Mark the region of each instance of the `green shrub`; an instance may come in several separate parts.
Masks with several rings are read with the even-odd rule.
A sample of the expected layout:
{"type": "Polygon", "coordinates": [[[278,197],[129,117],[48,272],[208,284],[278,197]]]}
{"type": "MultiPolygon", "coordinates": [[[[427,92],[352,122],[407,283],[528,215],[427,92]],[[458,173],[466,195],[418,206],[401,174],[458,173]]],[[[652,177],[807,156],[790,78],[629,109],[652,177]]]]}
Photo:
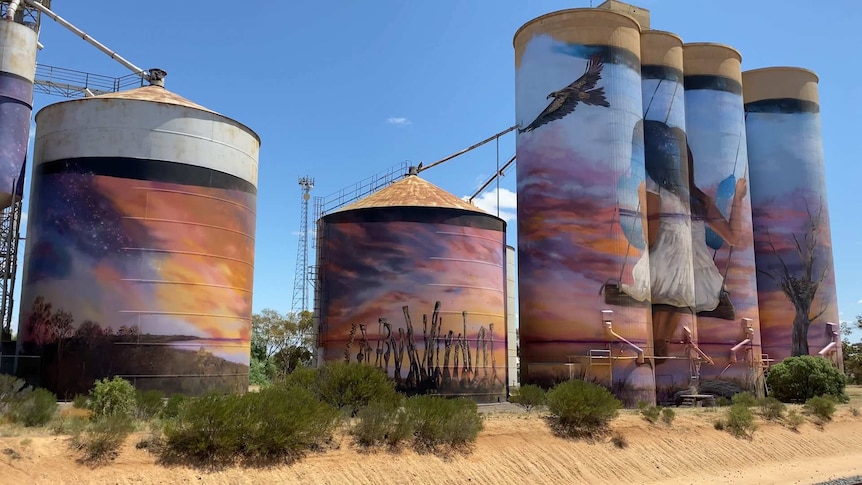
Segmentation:
{"type": "Polygon", "coordinates": [[[136,396],[136,409],[135,414],[137,418],[147,420],[160,415],[161,412],[164,406],[164,393],[159,390],[152,390],[148,391],[137,391],[136,396]]]}
{"type": "Polygon", "coordinates": [[[735,394],[732,398],[731,403],[741,405],[747,407],[752,407],[757,405],[757,400],[751,392],[746,391],[735,394]]]}
{"type": "Polygon", "coordinates": [[[647,406],[639,409],[640,413],[645,420],[654,425],[658,420],[660,416],[662,411],[662,407],[652,406],[647,406]]]}
{"type": "Polygon", "coordinates": [[[164,419],[172,419],[178,416],[182,407],[186,401],[186,397],[182,394],[176,393],[170,396],[161,411],[161,417],[164,419]]]}
{"type": "Polygon", "coordinates": [[[821,424],[830,421],[831,421],[836,409],[836,401],[830,396],[816,396],[807,400],[804,405],[804,411],[808,414],[815,416],[821,424]]]}
{"type": "Polygon", "coordinates": [[[83,395],[77,395],[72,399],[72,404],[73,408],[80,409],[87,409],[88,405],[88,400],[87,396],[83,395]]]}
{"type": "Polygon", "coordinates": [[[238,459],[254,463],[263,462],[275,463],[292,460],[308,449],[322,445],[325,440],[329,439],[338,421],[339,414],[337,410],[317,400],[310,391],[293,387],[269,387],[257,393],[249,393],[242,395],[228,395],[210,394],[189,401],[181,407],[178,417],[166,424],[163,457],[169,460],[183,459],[208,463],[229,463],[238,459]]]}
{"type": "Polygon", "coordinates": [[[98,463],[110,460],[116,457],[121,446],[134,429],[130,415],[119,413],[108,414],[90,423],[82,433],[72,438],[72,446],[82,452],[84,462],[98,463]]]}
{"type": "Polygon", "coordinates": [[[758,405],[760,410],[760,414],[766,419],[771,420],[782,419],[786,406],[776,398],[770,396],[758,400],[758,405]]]}
{"type": "Polygon", "coordinates": [[[800,356],[785,359],[771,368],[767,378],[767,383],[771,388],[773,397],[783,402],[802,403],[815,396],[830,395],[840,399],[846,399],[844,392],[846,380],[844,375],[827,360],[819,357],[807,356],[800,356]]]}
{"type": "Polygon", "coordinates": [[[394,382],[388,378],[384,371],[375,367],[356,363],[346,364],[342,362],[332,362],[320,367],[318,379],[314,388],[319,399],[324,402],[353,416],[363,407],[374,401],[380,402],[391,400],[396,392],[394,382]]]}
{"type": "Polygon", "coordinates": [[[571,380],[559,384],[549,391],[547,395],[548,407],[558,432],[568,436],[592,436],[606,430],[609,424],[617,415],[622,403],[618,400],[605,388],[599,385],[581,380],[571,380]]]}
{"type": "Polygon", "coordinates": [[[786,420],[789,428],[797,432],[799,426],[801,426],[805,421],[803,416],[799,414],[796,409],[791,409],[787,414],[786,420]]]}
{"type": "Polygon", "coordinates": [[[361,409],[357,414],[357,422],[351,431],[359,445],[370,446],[385,444],[391,447],[397,447],[412,436],[416,426],[414,414],[404,406],[404,398],[397,394],[396,399],[383,402],[373,402],[361,409]]]}
{"type": "Polygon", "coordinates": [[[313,390],[316,394],[320,377],[319,368],[301,367],[296,369],[292,372],[284,376],[279,385],[286,387],[298,387],[304,389],[313,390]]]}
{"type": "Polygon", "coordinates": [[[530,384],[522,386],[519,388],[517,396],[513,396],[512,402],[520,405],[528,412],[536,406],[544,405],[546,402],[546,391],[539,386],[530,384]]]}
{"type": "Polygon", "coordinates": [[[47,424],[54,416],[58,408],[57,400],[55,395],[45,389],[38,388],[33,391],[21,394],[10,403],[8,415],[11,421],[22,424],[28,427],[41,426],[47,424]]]}
{"type": "Polygon", "coordinates": [[[860,412],[858,408],[854,407],[851,407],[849,408],[852,416],[854,417],[858,417],[860,416],[860,412]]]}
{"type": "Polygon", "coordinates": [[[733,403],[728,398],[721,396],[723,397],[718,397],[716,400],[716,405],[719,407],[724,407],[729,406],[733,403]]]}
{"type": "Polygon", "coordinates": [[[670,408],[663,408],[661,412],[661,418],[664,423],[668,426],[672,425],[676,415],[674,410],[670,408]]]}
{"type": "Polygon", "coordinates": [[[275,373],[275,367],[270,360],[260,360],[254,357],[251,358],[249,370],[249,383],[252,385],[257,385],[261,387],[268,387],[271,383],[271,378],[275,373]]]}
{"type": "Polygon", "coordinates": [[[94,417],[98,419],[102,417],[114,415],[123,415],[130,416],[134,413],[136,406],[136,391],[132,384],[118,376],[111,379],[106,378],[95,382],[95,385],[90,394],[89,405],[94,417]]]}
{"type": "Polygon", "coordinates": [[[725,428],[725,424],[724,420],[720,419],[719,419],[714,422],[714,429],[715,429],[719,431],[723,431],[725,428]]]}
{"type": "Polygon", "coordinates": [[[750,437],[757,428],[754,422],[754,416],[748,406],[740,404],[733,404],[728,410],[724,424],[725,428],[733,435],[737,437],[750,437]]]}
{"type": "Polygon", "coordinates": [[[10,402],[15,399],[20,392],[27,390],[26,382],[11,375],[0,374],[0,404],[5,404],[10,402]]]}
{"type": "Polygon", "coordinates": [[[415,444],[418,451],[437,450],[442,446],[451,447],[459,447],[475,441],[483,426],[482,420],[475,402],[464,398],[447,399],[437,396],[422,395],[411,397],[407,402],[408,419],[413,420],[415,424],[415,444]]]}

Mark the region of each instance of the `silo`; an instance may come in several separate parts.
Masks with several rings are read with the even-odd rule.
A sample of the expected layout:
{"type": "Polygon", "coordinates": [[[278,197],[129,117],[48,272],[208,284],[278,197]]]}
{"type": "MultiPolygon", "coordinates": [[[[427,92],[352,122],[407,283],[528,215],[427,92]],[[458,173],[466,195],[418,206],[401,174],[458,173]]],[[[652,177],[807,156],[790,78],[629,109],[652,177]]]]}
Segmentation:
{"type": "Polygon", "coordinates": [[[644,357],[651,355],[649,262],[646,258],[643,141],[640,62],[640,29],[637,22],[624,14],[598,9],[570,9],[539,17],[522,26],[515,37],[517,145],[519,296],[522,384],[550,385],[573,377],[601,381],[631,406],[639,400],[654,402],[655,384],[651,362],[644,357]]]}
{"type": "MultiPolygon", "coordinates": [[[[764,353],[777,362],[789,356],[816,355],[831,342],[836,331],[828,323],[838,324],[838,314],[822,145],[817,76],[810,71],[798,68],[778,67],[746,71],[743,75],[757,269],[758,273],[758,292],[764,353]]],[[[840,366],[840,344],[830,356],[840,366]]]]}
{"type": "Polygon", "coordinates": [[[508,385],[510,389],[519,387],[518,356],[518,339],[516,294],[517,287],[515,282],[516,266],[515,262],[516,254],[515,247],[506,245],[506,299],[507,321],[507,346],[508,352],[507,356],[508,368],[508,385]]]}
{"type": "Polygon", "coordinates": [[[674,34],[650,29],[641,35],[642,64],[641,68],[643,105],[646,185],[647,226],[654,348],[657,397],[659,401],[671,401],[675,392],[688,388],[691,383],[690,361],[690,349],[684,342],[697,339],[697,329],[695,317],[695,288],[691,234],[690,189],[686,144],[685,107],[683,79],[683,40],[674,34]]]}
{"type": "Polygon", "coordinates": [[[734,49],[725,45],[706,43],[693,43],[684,45],[686,127],[690,162],[693,254],[695,275],[697,322],[697,344],[704,354],[700,362],[701,388],[703,392],[726,392],[721,389],[759,389],[761,353],[756,335],[759,323],[748,172],[741,76],[741,55],[734,49]]]}
{"type": "Polygon", "coordinates": [[[37,33],[32,29],[17,22],[0,19],[0,128],[0,195],[0,208],[8,207],[13,201],[13,194],[16,199],[22,196],[24,168],[29,141],[30,118],[32,107],[37,45],[37,33]]]}
{"type": "Polygon", "coordinates": [[[318,238],[318,277],[319,339],[325,361],[357,362],[384,369],[402,392],[466,396],[480,402],[497,402],[507,399],[507,359],[505,222],[448,193],[412,174],[357,202],[320,218],[318,238]]]}
{"type": "Polygon", "coordinates": [[[159,87],[155,85],[51,105],[38,112],[19,328],[19,352],[41,357],[40,384],[64,397],[87,392],[97,378],[121,375],[140,388],[195,395],[210,391],[244,391],[248,384],[256,198],[259,138],[247,127],[159,87]]]}

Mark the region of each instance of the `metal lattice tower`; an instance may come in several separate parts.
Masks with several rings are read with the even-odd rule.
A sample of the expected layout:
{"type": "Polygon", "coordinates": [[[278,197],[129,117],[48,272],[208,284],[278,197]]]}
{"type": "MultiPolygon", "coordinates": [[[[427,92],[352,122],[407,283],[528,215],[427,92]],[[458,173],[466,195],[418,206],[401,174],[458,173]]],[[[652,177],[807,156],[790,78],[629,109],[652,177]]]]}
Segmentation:
{"type": "Polygon", "coordinates": [[[301,215],[299,240],[296,263],[294,288],[292,306],[292,311],[296,312],[308,310],[308,277],[307,272],[309,267],[308,260],[308,249],[309,245],[308,238],[309,229],[308,212],[308,204],[310,197],[310,193],[314,186],[314,179],[307,176],[299,178],[298,182],[302,190],[301,215]]]}

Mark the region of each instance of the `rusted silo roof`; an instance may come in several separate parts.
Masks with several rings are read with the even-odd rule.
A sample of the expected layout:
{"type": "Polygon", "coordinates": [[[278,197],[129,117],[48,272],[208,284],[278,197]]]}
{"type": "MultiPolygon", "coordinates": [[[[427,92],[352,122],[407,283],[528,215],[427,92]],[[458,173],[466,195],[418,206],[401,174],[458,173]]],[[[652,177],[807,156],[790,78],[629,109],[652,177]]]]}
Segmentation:
{"type": "Polygon", "coordinates": [[[107,93],[96,96],[96,98],[111,99],[126,99],[148,101],[181,106],[211,112],[217,114],[222,115],[167,90],[163,87],[154,85],[149,85],[138,88],[116,92],[107,93]]]}
{"type": "Polygon", "coordinates": [[[429,182],[414,175],[410,175],[369,196],[334,212],[341,212],[360,209],[387,207],[433,207],[457,209],[487,214],[488,213],[429,182]]]}

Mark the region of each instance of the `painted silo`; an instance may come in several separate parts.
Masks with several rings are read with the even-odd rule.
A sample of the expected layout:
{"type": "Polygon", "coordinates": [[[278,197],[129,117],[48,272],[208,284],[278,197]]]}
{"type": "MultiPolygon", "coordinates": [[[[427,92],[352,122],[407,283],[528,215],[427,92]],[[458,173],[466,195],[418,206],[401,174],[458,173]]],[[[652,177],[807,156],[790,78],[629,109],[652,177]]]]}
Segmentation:
{"type": "MultiPolygon", "coordinates": [[[[783,67],[746,71],[743,76],[753,212],[761,326],[764,353],[777,362],[789,356],[816,355],[832,341],[832,330],[826,322],[839,323],[833,264],[818,97],[818,77],[809,70],[783,67]]],[[[836,353],[830,357],[840,364],[840,356],[836,353]]]]}
{"type": "Polygon", "coordinates": [[[742,93],[741,56],[735,49],[720,44],[694,43],[684,45],[686,127],[690,161],[693,255],[695,275],[697,322],[697,344],[706,356],[700,362],[701,389],[705,392],[714,392],[717,380],[724,381],[722,389],[732,386],[754,390],[761,376],[760,366],[761,354],[758,337],[759,321],[751,214],[748,162],[742,93]]]}
{"type": "Polygon", "coordinates": [[[357,362],[384,369],[402,392],[468,396],[480,402],[495,402],[507,399],[507,356],[505,222],[414,175],[409,175],[390,186],[320,219],[318,228],[318,286],[319,340],[325,361],[357,362]]]}
{"type": "Polygon", "coordinates": [[[649,262],[646,258],[643,139],[640,63],[640,29],[637,22],[624,14],[598,9],[569,9],[539,17],[522,26],[515,37],[517,145],[519,297],[522,384],[551,385],[558,381],[580,377],[604,382],[629,404],[655,399],[655,385],[650,361],[643,357],[651,355],[649,262]]]}
{"type": "Polygon", "coordinates": [[[86,392],[99,377],[122,376],[140,388],[195,395],[212,390],[243,391],[248,385],[256,197],[259,137],[247,127],[157,86],[147,87],[50,105],[38,112],[19,328],[19,350],[25,354],[41,356],[41,384],[63,397],[86,392]]]}
{"type": "Polygon", "coordinates": [[[0,204],[0,208],[5,208],[13,202],[13,194],[16,199],[21,197],[23,190],[23,174],[29,141],[30,119],[32,108],[37,46],[37,33],[32,29],[19,23],[0,19],[0,127],[0,204]]]}
{"type": "Polygon", "coordinates": [[[649,265],[643,269],[636,265],[635,270],[648,271],[651,283],[652,320],[657,396],[659,401],[671,401],[675,392],[691,385],[690,348],[684,343],[690,339],[696,342],[697,332],[695,313],[695,287],[691,233],[690,186],[686,145],[685,106],[683,79],[683,42],[676,34],[651,30],[641,35],[642,64],[641,69],[643,102],[647,221],[647,232],[649,251],[649,265]]]}

